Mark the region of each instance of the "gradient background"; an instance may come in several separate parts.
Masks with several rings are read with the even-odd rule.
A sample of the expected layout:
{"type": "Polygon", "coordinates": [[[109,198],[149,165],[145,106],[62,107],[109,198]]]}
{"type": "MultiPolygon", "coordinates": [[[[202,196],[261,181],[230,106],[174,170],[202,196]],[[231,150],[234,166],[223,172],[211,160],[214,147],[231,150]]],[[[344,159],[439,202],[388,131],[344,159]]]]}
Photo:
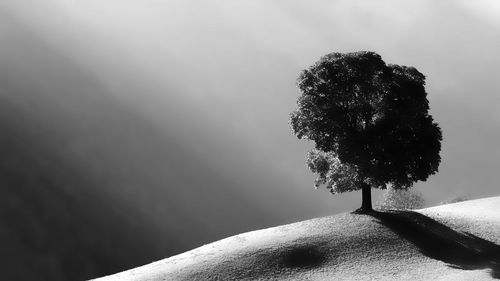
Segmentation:
{"type": "Polygon", "coordinates": [[[415,186],[431,205],[456,196],[466,195],[474,198],[499,195],[500,91],[500,2],[494,0],[458,1],[290,1],[260,1],[68,0],[0,0],[0,197],[0,270],[4,280],[80,280],[112,273],[170,256],[237,233],[356,209],[360,204],[360,193],[332,196],[325,190],[313,190],[313,176],[305,166],[305,154],[313,145],[296,139],[287,122],[298,95],[294,82],[299,72],[328,52],[370,50],[379,53],[386,62],[414,66],[426,75],[432,114],[443,130],[442,162],[438,174],[415,186]]]}

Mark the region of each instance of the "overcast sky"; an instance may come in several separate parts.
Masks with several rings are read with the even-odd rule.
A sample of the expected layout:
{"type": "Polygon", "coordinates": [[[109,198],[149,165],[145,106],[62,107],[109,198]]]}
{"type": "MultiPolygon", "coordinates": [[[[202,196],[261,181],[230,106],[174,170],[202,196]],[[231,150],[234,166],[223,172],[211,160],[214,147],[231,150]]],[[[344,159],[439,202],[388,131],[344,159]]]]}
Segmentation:
{"type": "MultiPolygon", "coordinates": [[[[361,193],[331,196],[324,190],[313,190],[313,177],[305,166],[305,155],[311,144],[296,139],[288,125],[288,115],[294,108],[298,92],[294,85],[298,74],[326,53],[368,50],[378,52],[386,62],[413,66],[426,75],[431,112],[443,131],[442,160],[438,173],[425,182],[416,184],[430,205],[457,195],[477,197],[499,195],[500,129],[500,86],[498,82],[500,59],[500,3],[494,0],[468,1],[263,1],[218,1],[46,0],[42,1],[4,0],[0,5],[1,26],[0,67],[4,77],[11,77],[10,83],[41,85],[59,85],[59,90],[80,87],[79,93],[85,93],[86,77],[65,79],[65,65],[44,58],[44,52],[37,53],[37,46],[25,46],[14,26],[19,26],[96,79],[111,99],[138,114],[160,132],[184,147],[218,174],[236,184],[231,187],[254,201],[264,200],[262,208],[279,213],[277,221],[290,221],[356,209],[360,203],[361,193]],[[281,196],[287,199],[282,202],[268,202],[281,196]]],[[[56,104],[64,93],[37,96],[56,104]]],[[[70,99],[69,104],[59,105],[77,111],[81,105],[70,99]]],[[[189,171],[189,176],[196,177],[198,171],[189,171]]],[[[98,124],[105,121],[97,119],[88,122],[98,124]]],[[[166,187],[174,190],[184,183],[166,187]]],[[[162,149],[175,149],[166,144],[162,149]]]]}

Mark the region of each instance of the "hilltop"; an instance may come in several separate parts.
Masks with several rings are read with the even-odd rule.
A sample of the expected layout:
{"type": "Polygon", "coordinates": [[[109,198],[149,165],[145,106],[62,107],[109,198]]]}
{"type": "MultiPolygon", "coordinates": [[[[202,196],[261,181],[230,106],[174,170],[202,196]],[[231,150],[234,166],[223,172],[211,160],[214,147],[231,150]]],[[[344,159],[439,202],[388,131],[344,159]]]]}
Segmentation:
{"type": "Polygon", "coordinates": [[[344,213],[246,233],[230,237],[160,261],[117,274],[99,279],[99,281],[186,280],[487,280],[500,279],[500,202],[500,197],[491,197],[413,211],[362,214],[344,213]]]}

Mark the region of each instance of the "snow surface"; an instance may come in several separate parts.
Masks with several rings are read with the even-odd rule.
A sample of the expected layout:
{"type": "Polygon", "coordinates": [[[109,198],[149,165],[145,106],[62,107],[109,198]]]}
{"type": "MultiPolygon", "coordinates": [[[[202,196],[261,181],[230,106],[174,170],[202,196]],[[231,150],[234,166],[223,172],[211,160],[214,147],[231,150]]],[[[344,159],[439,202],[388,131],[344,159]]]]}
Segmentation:
{"type": "Polygon", "coordinates": [[[212,280],[434,280],[438,281],[453,280],[495,280],[500,264],[496,255],[493,261],[489,258],[481,261],[481,254],[489,249],[496,250],[500,241],[500,196],[445,205],[419,210],[415,213],[399,213],[393,216],[375,215],[364,215],[347,213],[314,219],[286,225],[236,235],[157,262],[96,280],[109,281],[212,280]],[[471,259],[470,253],[477,253],[480,266],[469,266],[471,259]],[[446,245],[440,249],[441,243],[446,245]]]}

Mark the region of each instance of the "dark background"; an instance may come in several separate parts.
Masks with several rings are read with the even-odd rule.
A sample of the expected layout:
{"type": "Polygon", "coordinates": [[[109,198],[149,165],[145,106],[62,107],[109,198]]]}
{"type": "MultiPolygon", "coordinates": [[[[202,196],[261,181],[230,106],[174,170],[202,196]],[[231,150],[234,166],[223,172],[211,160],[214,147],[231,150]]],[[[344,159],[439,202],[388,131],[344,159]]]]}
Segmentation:
{"type": "Polygon", "coordinates": [[[298,73],[328,52],[366,50],[378,52],[386,62],[414,66],[426,75],[432,115],[442,128],[444,137],[440,172],[415,188],[423,193],[429,206],[457,196],[481,197],[498,195],[500,126],[498,73],[500,41],[500,6],[494,1],[439,1],[406,2],[402,1],[216,1],[202,4],[192,1],[119,1],[7,0],[0,3],[0,223],[1,271],[6,280],[76,280],[104,275],[164,258],[237,233],[355,209],[360,203],[360,193],[331,196],[324,190],[313,191],[313,177],[304,165],[305,155],[311,144],[297,140],[290,131],[287,121],[298,94],[294,84],[298,73]]]}

